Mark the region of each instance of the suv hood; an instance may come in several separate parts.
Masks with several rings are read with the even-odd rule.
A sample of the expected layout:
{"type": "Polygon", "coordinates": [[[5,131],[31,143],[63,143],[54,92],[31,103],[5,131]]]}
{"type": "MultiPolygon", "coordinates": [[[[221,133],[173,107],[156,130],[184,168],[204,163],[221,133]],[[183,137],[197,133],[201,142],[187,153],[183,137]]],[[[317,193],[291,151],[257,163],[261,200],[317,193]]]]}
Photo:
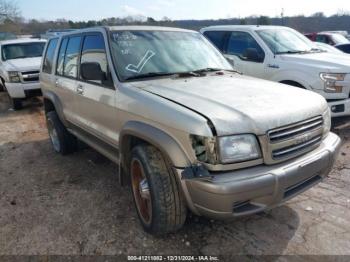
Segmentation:
{"type": "Polygon", "coordinates": [[[17,71],[21,72],[35,70],[39,70],[40,68],[42,58],[40,57],[33,57],[33,58],[13,59],[3,62],[5,66],[6,71],[17,71]]]}
{"type": "Polygon", "coordinates": [[[132,83],[133,86],[154,94],[184,106],[206,117],[214,124],[218,136],[246,133],[253,133],[257,135],[263,135],[269,130],[301,121],[315,116],[322,115],[328,106],[324,98],[316,93],[272,82],[230,73],[223,76],[213,74],[204,77],[180,78],[169,78],[136,82],[132,83]]]}
{"type": "Polygon", "coordinates": [[[350,73],[350,56],[344,54],[325,53],[298,54],[289,55],[281,55],[281,59],[287,62],[291,62],[297,64],[296,67],[311,66],[319,68],[325,72],[344,73],[350,73]]]}

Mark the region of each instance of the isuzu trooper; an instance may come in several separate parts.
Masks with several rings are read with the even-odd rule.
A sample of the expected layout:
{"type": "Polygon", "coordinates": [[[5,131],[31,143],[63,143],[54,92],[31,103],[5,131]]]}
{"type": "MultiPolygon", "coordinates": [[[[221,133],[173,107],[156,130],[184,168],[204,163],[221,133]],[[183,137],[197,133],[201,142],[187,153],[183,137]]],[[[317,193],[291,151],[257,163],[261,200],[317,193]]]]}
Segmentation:
{"type": "Polygon", "coordinates": [[[273,207],[295,196],[320,182],[330,172],[340,145],[340,138],[330,131],[330,111],[324,98],[315,93],[238,74],[215,47],[199,33],[181,29],[157,27],[123,26],[94,28],[72,32],[50,40],[47,44],[40,77],[49,134],[54,150],[64,155],[76,151],[77,139],[83,141],[119,165],[119,179],[121,183],[130,185],[137,212],[145,231],[155,234],[163,234],[177,230],[183,225],[188,209],[196,214],[218,219],[227,219],[256,213],[273,207]]]}

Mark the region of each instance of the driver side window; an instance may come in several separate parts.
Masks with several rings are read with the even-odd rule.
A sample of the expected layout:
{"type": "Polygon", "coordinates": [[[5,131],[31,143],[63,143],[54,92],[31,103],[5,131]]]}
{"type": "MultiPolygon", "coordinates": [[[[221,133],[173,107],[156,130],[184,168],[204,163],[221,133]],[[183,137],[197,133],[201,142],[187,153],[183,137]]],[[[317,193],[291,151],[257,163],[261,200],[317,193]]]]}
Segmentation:
{"type": "Polygon", "coordinates": [[[235,55],[239,57],[241,59],[247,61],[263,63],[265,56],[265,54],[263,50],[257,42],[249,33],[243,32],[231,32],[228,41],[226,51],[227,54],[231,55],[235,55]]]}

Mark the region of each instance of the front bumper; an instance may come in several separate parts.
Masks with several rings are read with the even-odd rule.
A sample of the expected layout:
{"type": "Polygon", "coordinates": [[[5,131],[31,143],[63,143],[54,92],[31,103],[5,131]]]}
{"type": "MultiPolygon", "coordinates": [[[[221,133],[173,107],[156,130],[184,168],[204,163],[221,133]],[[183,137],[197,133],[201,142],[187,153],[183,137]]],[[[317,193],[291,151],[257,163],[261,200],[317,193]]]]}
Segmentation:
{"type": "Polygon", "coordinates": [[[40,91],[40,84],[39,82],[35,82],[33,83],[6,83],[6,88],[11,98],[25,98],[34,93],[40,93],[37,91],[40,91]]]}
{"type": "Polygon", "coordinates": [[[328,102],[329,107],[331,108],[332,116],[333,117],[350,116],[350,99],[345,99],[341,100],[338,100],[330,102],[328,102]]]}
{"type": "MultiPolygon", "coordinates": [[[[221,173],[213,173],[211,179],[195,179],[181,180],[183,191],[189,207],[194,213],[216,219],[224,219],[253,214],[276,206],[310,188],[326,177],[331,170],[340,147],[341,140],[337,135],[330,133],[318,148],[311,152],[301,157],[277,165],[267,166],[258,166],[236,171],[221,173]]],[[[181,176],[182,170],[177,168],[178,175],[181,176]]]]}

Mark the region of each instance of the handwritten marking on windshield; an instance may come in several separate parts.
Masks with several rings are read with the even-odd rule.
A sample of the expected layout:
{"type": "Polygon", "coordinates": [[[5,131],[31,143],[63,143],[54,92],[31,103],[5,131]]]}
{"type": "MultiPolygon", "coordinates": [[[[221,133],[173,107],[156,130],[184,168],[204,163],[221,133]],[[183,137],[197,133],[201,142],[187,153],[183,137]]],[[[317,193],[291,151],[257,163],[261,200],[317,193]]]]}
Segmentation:
{"type": "Polygon", "coordinates": [[[126,70],[136,73],[140,73],[144,67],[147,63],[155,54],[153,51],[149,50],[148,50],[141,60],[138,64],[139,65],[135,65],[131,64],[127,65],[126,70]]]}

